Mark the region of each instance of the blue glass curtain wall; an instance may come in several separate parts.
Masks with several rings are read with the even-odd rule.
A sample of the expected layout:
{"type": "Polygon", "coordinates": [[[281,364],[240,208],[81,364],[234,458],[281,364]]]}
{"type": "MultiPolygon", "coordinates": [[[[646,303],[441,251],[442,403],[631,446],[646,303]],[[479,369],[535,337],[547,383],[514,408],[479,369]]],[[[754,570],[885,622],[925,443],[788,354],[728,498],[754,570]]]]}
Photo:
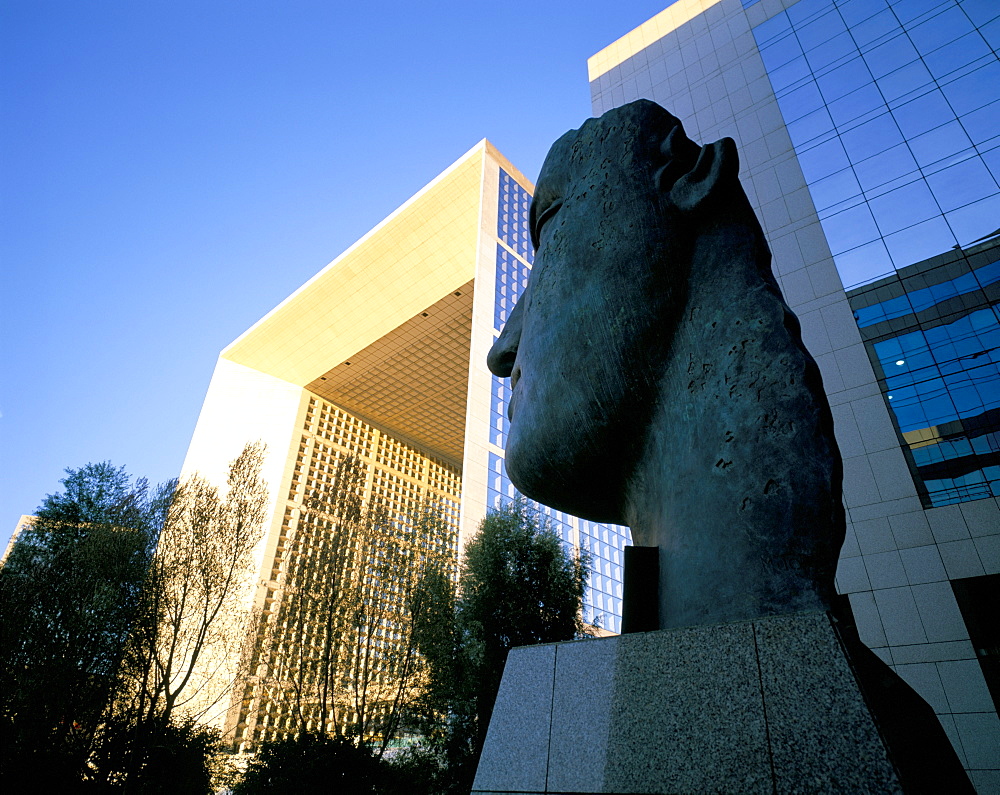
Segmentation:
{"type": "Polygon", "coordinates": [[[997,495],[997,414],[1000,409],[1000,379],[997,375],[997,286],[1000,280],[995,244],[1000,222],[1000,5],[994,0],[800,0],[752,30],[834,259],[849,298],[924,503],[929,507],[997,495]]]}
{"type": "Polygon", "coordinates": [[[1000,211],[1000,3],[989,0],[802,0],[752,30],[845,287],[861,285],[957,246],[965,247],[998,230],[1000,211]]]}

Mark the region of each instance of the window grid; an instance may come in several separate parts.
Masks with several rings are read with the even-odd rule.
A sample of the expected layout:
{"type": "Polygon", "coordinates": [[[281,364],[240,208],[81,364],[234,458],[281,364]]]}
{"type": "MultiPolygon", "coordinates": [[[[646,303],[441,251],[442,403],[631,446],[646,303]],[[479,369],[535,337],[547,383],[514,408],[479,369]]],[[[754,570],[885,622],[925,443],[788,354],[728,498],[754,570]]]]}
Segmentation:
{"type": "Polygon", "coordinates": [[[1000,82],[1000,60],[960,5],[943,1],[922,13],[914,3],[900,2],[891,7],[835,0],[802,0],[753,29],[791,138],[844,283],[849,286],[866,283],[955,246],[968,245],[993,230],[1000,213],[1000,102],[990,87],[1000,82]]]}
{"type": "Polygon", "coordinates": [[[934,507],[1000,495],[1000,258],[1000,245],[982,245],[969,251],[941,256],[848,294],[855,315],[884,396],[892,414],[918,490],[926,507],[934,507]]]}
{"type": "MultiPolygon", "coordinates": [[[[294,682],[302,669],[315,672],[330,629],[321,622],[305,623],[288,614],[283,596],[292,591],[301,594],[330,587],[323,582],[314,582],[318,571],[308,563],[340,542],[338,576],[363,577],[365,600],[383,605],[383,618],[353,642],[372,645],[374,665],[390,665],[389,650],[403,642],[404,605],[398,582],[379,582],[374,564],[382,551],[369,549],[366,557],[364,540],[350,535],[345,541],[343,521],[308,507],[308,495],[334,487],[338,464],[350,455],[362,459],[365,483],[359,501],[386,507],[393,537],[416,566],[430,559],[441,561],[453,578],[457,578],[457,543],[462,475],[454,468],[381,431],[334,405],[314,396],[309,401],[291,476],[280,535],[278,539],[258,631],[258,656],[265,647],[271,651],[266,658],[257,657],[256,670],[268,672],[268,685],[256,677],[245,686],[235,738],[237,743],[253,743],[282,737],[299,730],[299,719],[290,700],[279,697],[279,682],[294,682]],[[444,524],[419,525],[412,520],[429,504],[444,517],[444,524]]],[[[310,728],[328,731],[319,712],[319,703],[303,703],[310,728]]],[[[388,667],[376,675],[372,683],[376,688],[387,684],[394,674],[388,667]]],[[[356,657],[352,668],[341,673],[345,682],[358,675],[356,657]]],[[[340,710],[348,725],[358,717],[340,710]]]]}

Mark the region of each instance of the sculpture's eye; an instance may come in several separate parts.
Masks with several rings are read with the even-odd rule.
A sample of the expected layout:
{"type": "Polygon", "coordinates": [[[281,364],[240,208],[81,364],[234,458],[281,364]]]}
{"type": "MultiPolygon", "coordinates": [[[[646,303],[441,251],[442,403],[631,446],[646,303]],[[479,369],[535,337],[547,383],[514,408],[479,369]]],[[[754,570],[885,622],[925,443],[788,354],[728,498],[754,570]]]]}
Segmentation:
{"type": "Polygon", "coordinates": [[[562,207],[562,202],[557,200],[549,204],[536,218],[533,233],[534,240],[536,241],[536,247],[540,239],[541,233],[545,225],[558,211],[562,207]]]}

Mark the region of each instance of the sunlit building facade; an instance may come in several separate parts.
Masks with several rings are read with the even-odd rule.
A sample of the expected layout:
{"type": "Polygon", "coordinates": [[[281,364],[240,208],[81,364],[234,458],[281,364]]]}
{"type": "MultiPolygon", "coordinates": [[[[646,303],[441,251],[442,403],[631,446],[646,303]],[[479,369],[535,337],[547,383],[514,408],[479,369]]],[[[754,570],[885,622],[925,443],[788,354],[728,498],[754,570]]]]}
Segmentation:
{"type": "Polygon", "coordinates": [[[2,558],[0,558],[0,568],[5,563],[18,540],[20,535],[26,528],[31,526],[32,519],[36,518],[31,515],[22,515],[18,521],[5,549],[2,558]]]}
{"type": "Polygon", "coordinates": [[[833,410],[845,473],[844,497],[849,523],[837,578],[863,640],[932,704],[980,792],[1000,792],[1000,618],[1000,312],[1000,5],[993,0],[680,0],[589,60],[594,115],[638,98],[653,99],[682,119],[691,138],[701,143],[732,136],[741,151],[741,178],[767,234],[784,295],[802,322],[803,339],[819,363],[833,410]]]}
{"type": "MultiPolygon", "coordinates": [[[[308,495],[329,486],[345,456],[355,456],[365,467],[363,494],[402,516],[430,500],[443,509],[450,529],[444,535],[413,540],[414,548],[429,549],[456,565],[464,542],[474,532],[488,509],[516,496],[503,468],[508,386],[486,369],[486,355],[526,282],[532,259],[526,218],[533,185],[484,140],[221,352],[183,469],[224,483],[227,463],[249,442],[262,440],[267,446],[263,475],[271,490],[268,525],[254,561],[254,575],[241,596],[242,609],[262,615],[259,633],[290,631],[281,596],[308,575],[296,562],[318,553],[329,540],[328,521],[308,511],[308,495]]],[[[620,620],[620,565],[626,530],[595,525],[539,506],[568,548],[584,548],[593,554],[595,572],[587,596],[586,618],[616,631],[620,620]]],[[[292,726],[291,715],[251,682],[218,701],[209,718],[242,747],[283,734],[292,726]]],[[[280,636],[274,648],[291,658],[310,658],[299,646],[315,642],[307,630],[299,641],[280,636]]],[[[220,686],[232,681],[237,661],[212,661],[220,686]]],[[[378,642],[392,643],[392,628],[378,642]]]]}

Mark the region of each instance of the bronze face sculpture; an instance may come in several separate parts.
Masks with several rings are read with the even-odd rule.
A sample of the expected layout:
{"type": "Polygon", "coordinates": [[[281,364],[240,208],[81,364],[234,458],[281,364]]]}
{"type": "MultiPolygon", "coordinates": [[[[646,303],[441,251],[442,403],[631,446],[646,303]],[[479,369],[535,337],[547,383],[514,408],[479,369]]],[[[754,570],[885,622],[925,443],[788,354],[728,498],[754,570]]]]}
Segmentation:
{"type": "Polygon", "coordinates": [[[700,147],[688,139],[679,120],[654,103],[642,100],[608,112],[558,139],[545,160],[529,213],[536,256],[529,283],[489,356],[489,369],[513,383],[506,465],[512,481],[527,497],[589,520],[630,525],[635,545],[659,548],[659,626],[666,628],[828,608],[845,524],[841,493],[842,470],[829,407],[816,363],[802,345],[798,322],[783,300],[770,268],[770,255],[763,233],[738,179],[738,156],[731,138],[700,147]]]}

